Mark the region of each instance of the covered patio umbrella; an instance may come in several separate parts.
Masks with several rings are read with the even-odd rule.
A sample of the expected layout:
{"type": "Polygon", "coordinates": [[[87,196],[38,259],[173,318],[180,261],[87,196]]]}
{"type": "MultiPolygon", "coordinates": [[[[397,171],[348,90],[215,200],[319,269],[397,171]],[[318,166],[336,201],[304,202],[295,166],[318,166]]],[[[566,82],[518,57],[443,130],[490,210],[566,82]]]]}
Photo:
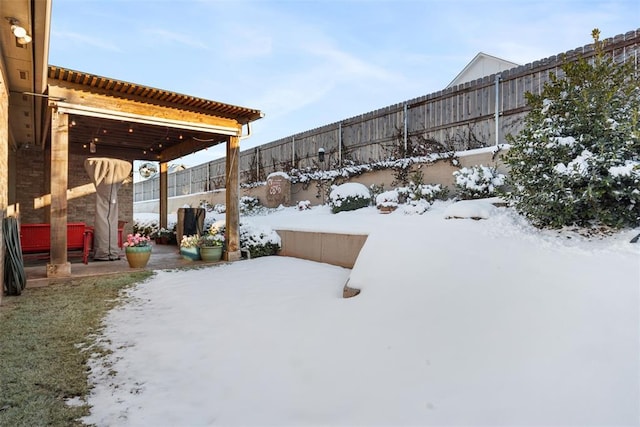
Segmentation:
{"type": "Polygon", "coordinates": [[[94,260],[106,261],[119,259],[118,236],[118,206],[117,193],[123,182],[130,175],[133,164],[123,160],[108,158],[87,158],[84,163],[85,169],[96,188],[96,203],[94,233],[94,260]]]}

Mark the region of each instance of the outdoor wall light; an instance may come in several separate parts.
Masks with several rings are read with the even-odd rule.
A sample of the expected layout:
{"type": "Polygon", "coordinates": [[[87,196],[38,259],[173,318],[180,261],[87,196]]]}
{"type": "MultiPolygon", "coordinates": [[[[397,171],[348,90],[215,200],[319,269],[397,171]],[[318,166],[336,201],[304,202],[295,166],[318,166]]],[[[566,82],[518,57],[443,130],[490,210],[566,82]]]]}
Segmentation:
{"type": "Polygon", "coordinates": [[[14,25],[11,26],[11,29],[15,37],[20,38],[22,38],[26,36],[27,35],[27,31],[23,27],[14,24],[14,25]]]}
{"type": "Polygon", "coordinates": [[[16,39],[19,44],[24,45],[29,43],[32,41],[32,37],[28,34],[26,29],[20,25],[19,21],[15,18],[7,17],[9,18],[5,18],[10,22],[11,26],[11,30],[16,39]]]}
{"type": "Polygon", "coordinates": [[[325,152],[324,148],[319,148],[318,153],[318,159],[320,163],[323,163],[325,159],[325,152]]]}

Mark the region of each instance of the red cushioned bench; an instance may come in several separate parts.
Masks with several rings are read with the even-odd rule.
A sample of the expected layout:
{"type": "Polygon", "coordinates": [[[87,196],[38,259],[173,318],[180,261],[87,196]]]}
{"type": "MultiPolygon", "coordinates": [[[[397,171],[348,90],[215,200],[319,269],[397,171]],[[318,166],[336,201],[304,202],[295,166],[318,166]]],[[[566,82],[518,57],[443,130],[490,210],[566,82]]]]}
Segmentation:
{"type": "MultiPolygon", "coordinates": [[[[124,226],[128,223],[127,221],[119,220],[118,223],[118,239],[117,244],[120,249],[124,248],[123,247],[123,234],[124,226]]],[[[93,239],[94,227],[88,226],[87,229],[87,233],[91,233],[90,249],[93,250],[93,239]]]]}
{"type": "MultiPolygon", "coordinates": [[[[50,259],[50,224],[20,224],[20,238],[23,256],[24,259],[50,259]]],[[[93,232],[91,228],[87,227],[85,223],[67,223],[67,250],[70,252],[68,256],[82,256],[83,263],[87,265],[90,249],[91,251],[93,240],[93,232]]]]}

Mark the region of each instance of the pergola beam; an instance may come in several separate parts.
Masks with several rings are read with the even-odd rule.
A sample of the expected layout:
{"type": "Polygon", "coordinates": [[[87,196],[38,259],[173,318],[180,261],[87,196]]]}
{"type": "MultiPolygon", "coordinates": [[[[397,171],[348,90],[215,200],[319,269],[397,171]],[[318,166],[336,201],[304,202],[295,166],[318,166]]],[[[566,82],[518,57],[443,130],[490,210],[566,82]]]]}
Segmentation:
{"type": "Polygon", "coordinates": [[[68,103],[61,101],[50,101],[49,105],[56,108],[61,112],[78,115],[137,123],[188,130],[198,131],[224,135],[237,135],[239,131],[235,121],[216,118],[213,120],[209,119],[212,123],[202,122],[203,118],[201,114],[187,112],[173,113],[166,108],[146,105],[142,108],[131,108],[127,109],[126,105],[118,104],[117,107],[123,110],[111,110],[99,107],[68,103]],[[197,121],[194,122],[186,120],[192,114],[197,121]],[[161,114],[157,117],[153,114],[161,114]]]}
{"type": "Polygon", "coordinates": [[[102,114],[109,118],[116,120],[122,120],[159,125],[164,126],[198,130],[209,132],[232,134],[237,133],[238,122],[234,119],[221,117],[174,107],[143,102],[133,99],[126,99],[95,93],[86,93],[87,89],[49,85],[49,104],[55,103],[60,108],[74,114],[83,114],[98,117],[102,114]]]}
{"type": "Polygon", "coordinates": [[[205,141],[194,140],[194,139],[185,141],[175,146],[164,149],[158,153],[159,160],[162,162],[168,162],[184,156],[210,147],[224,141],[224,139],[229,137],[225,135],[212,135],[212,139],[216,139],[217,143],[209,140],[205,141]]]}

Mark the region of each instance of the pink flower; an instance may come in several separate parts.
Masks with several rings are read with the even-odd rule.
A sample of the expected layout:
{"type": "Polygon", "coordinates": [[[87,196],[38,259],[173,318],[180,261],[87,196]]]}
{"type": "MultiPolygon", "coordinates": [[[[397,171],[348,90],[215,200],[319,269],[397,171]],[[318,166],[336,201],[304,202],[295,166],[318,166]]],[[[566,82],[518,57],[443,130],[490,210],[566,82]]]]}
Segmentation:
{"type": "Polygon", "coordinates": [[[143,236],[139,233],[134,234],[128,234],[127,237],[127,241],[123,243],[124,248],[125,247],[148,246],[150,245],[150,238],[145,236],[143,236]]]}

